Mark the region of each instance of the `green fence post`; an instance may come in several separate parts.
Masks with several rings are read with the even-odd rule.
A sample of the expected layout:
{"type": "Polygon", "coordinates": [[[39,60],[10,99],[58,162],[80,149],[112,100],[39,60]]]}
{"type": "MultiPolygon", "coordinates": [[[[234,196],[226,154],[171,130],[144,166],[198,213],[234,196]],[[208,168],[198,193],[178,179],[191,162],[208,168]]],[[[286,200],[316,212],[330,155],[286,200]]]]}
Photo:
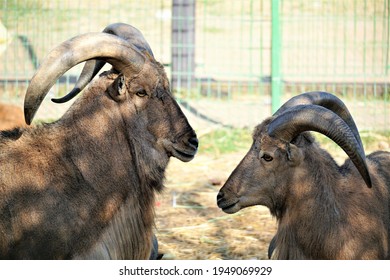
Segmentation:
{"type": "Polygon", "coordinates": [[[280,107],[281,103],[281,58],[281,34],[280,30],[279,7],[279,0],[272,0],[271,11],[272,9],[272,18],[271,41],[271,81],[272,113],[276,112],[279,107],[280,107]]]}

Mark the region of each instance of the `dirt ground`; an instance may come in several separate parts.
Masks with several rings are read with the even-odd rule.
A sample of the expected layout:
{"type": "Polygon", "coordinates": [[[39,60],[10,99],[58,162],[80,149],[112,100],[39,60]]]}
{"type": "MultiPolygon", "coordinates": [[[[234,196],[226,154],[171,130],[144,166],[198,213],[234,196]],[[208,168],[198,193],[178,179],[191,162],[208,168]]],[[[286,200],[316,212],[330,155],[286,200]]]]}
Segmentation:
{"type": "MultiPolygon", "coordinates": [[[[204,154],[198,154],[192,162],[184,163],[172,157],[166,175],[166,190],[158,196],[156,204],[156,232],[159,242],[159,251],[164,253],[164,259],[195,260],[205,260],[228,259],[240,260],[257,259],[268,259],[267,255],[268,245],[277,229],[276,221],[270,214],[268,208],[261,206],[250,207],[231,215],[225,213],[217,207],[216,198],[218,191],[245,154],[246,151],[218,155],[204,154]]],[[[390,151],[390,139],[373,133],[374,141],[365,147],[367,154],[377,150],[383,150],[390,151]]],[[[347,157],[341,149],[334,145],[328,144],[322,146],[329,151],[338,163],[342,164],[347,157]]]]}
{"type": "Polygon", "coordinates": [[[210,155],[197,155],[193,161],[184,163],[172,158],[167,171],[166,189],[163,194],[159,195],[156,204],[156,232],[159,242],[159,251],[164,253],[164,259],[189,259],[193,260],[240,259],[267,259],[267,251],[269,242],[276,231],[276,223],[269,213],[267,208],[259,206],[247,208],[235,214],[231,215],[225,213],[217,207],[216,202],[217,193],[231,172],[246,153],[242,152],[222,156],[217,158],[210,155]]]}

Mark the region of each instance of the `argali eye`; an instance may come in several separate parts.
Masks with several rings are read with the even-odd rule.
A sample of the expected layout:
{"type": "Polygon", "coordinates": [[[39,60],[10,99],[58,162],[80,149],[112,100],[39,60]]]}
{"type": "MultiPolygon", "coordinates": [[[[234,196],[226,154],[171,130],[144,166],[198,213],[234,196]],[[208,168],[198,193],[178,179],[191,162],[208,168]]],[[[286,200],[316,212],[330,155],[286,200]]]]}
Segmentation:
{"type": "Polygon", "coordinates": [[[145,90],[143,88],[142,90],[138,90],[136,93],[136,95],[140,97],[144,97],[148,95],[147,94],[145,90]]]}
{"type": "Polygon", "coordinates": [[[272,161],[273,159],[273,157],[267,154],[265,154],[262,156],[262,160],[263,159],[268,162],[272,161]]]}

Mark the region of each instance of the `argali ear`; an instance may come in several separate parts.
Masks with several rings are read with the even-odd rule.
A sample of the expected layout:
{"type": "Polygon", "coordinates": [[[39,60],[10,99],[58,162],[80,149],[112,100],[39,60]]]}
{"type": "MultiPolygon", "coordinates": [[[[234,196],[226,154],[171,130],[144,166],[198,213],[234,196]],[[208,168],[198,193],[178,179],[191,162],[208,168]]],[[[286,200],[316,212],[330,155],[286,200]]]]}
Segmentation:
{"type": "Polygon", "coordinates": [[[315,139],[311,134],[310,132],[303,132],[296,136],[290,143],[291,143],[299,147],[303,147],[309,144],[312,144],[315,140],[315,139]]]}
{"type": "Polygon", "coordinates": [[[124,75],[120,74],[109,87],[108,90],[108,92],[112,99],[116,101],[116,102],[120,102],[126,99],[126,91],[127,89],[126,84],[126,80],[124,75]]]}
{"type": "Polygon", "coordinates": [[[303,154],[302,150],[300,148],[293,144],[289,143],[286,148],[287,158],[288,162],[290,166],[297,166],[302,162],[304,157],[303,154]]]}

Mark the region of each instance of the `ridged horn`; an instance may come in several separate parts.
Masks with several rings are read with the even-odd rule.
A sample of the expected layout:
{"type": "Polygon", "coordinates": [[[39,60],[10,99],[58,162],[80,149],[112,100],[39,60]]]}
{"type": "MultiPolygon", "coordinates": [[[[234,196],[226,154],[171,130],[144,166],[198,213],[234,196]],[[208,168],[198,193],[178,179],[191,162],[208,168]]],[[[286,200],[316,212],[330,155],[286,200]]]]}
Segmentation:
{"type": "Polygon", "coordinates": [[[274,114],[274,117],[293,107],[299,105],[318,105],[326,108],[332,111],[345,121],[352,131],[361,148],[361,152],[365,152],[364,151],[363,145],[356,125],[348,109],[341,99],[336,96],[332,94],[327,92],[316,91],[314,92],[309,92],[298,95],[294,97],[289,100],[278,109],[274,114]]]}
{"type": "Polygon", "coordinates": [[[315,131],[325,135],[335,142],[344,150],[356,167],[370,189],[372,185],[366,162],[364,151],[362,151],[358,142],[353,132],[345,121],[332,111],[321,106],[315,105],[298,105],[287,110],[276,116],[277,117],[270,122],[268,129],[268,133],[271,137],[275,137],[284,141],[290,142],[301,133],[305,131],[315,131]]]}
{"type": "MultiPolygon", "coordinates": [[[[102,32],[118,36],[134,46],[141,52],[147,52],[150,56],[154,57],[153,53],[149,45],[140,31],[136,28],[130,25],[123,23],[115,23],[107,26],[102,32]]],[[[86,62],[77,82],[71,92],[64,96],[60,98],[56,98],[50,99],[56,103],[64,103],[70,100],[79,94],[92,80],[103,67],[105,64],[105,62],[100,60],[91,60],[86,62]]]]}
{"type": "Polygon", "coordinates": [[[131,25],[123,23],[115,23],[107,26],[102,32],[107,33],[118,36],[125,40],[129,43],[135,46],[138,50],[142,52],[146,51],[150,56],[154,57],[154,55],[149,45],[141,32],[136,28],[131,25]]]}
{"type": "Polygon", "coordinates": [[[129,77],[135,75],[141,71],[145,62],[145,57],[135,48],[126,41],[117,36],[104,33],[87,33],[75,37],[64,42],[50,51],[48,55],[37,70],[31,80],[25,96],[24,107],[25,120],[27,124],[30,124],[43,99],[59,77],[72,67],[82,62],[92,59],[100,59],[109,63],[116,69],[129,77]]]}

